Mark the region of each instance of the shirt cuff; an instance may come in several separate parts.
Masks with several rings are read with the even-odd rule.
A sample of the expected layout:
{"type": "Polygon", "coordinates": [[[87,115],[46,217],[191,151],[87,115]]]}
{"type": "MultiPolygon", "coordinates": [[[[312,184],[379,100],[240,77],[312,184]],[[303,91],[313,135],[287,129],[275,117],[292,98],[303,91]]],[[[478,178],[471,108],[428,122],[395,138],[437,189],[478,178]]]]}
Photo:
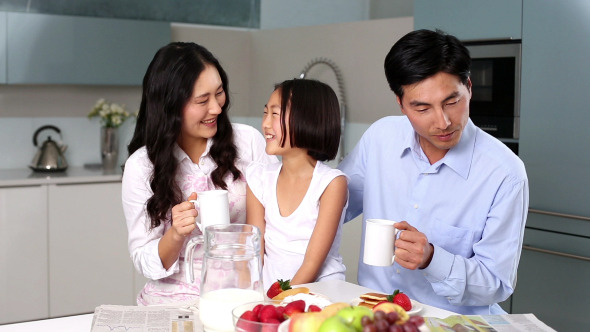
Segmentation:
{"type": "Polygon", "coordinates": [[[160,239],[149,242],[144,246],[141,261],[143,275],[147,278],[154,280],[162,279],[171,275],[179,272],[179,260],[177,259],[168,270],[164,269],[162,262],[160,258],[158,248],[160,239]]]}
{"type": "Polygon", "coordinates": [[[455,257],[453,254],[434,244],[433,245],[434,249],[434,253],[431,261],[428,267],[424,268],[423,271],[425,277],[430,283],[436,282],[440,282],[446,279],[450,274],[455,257]]]}

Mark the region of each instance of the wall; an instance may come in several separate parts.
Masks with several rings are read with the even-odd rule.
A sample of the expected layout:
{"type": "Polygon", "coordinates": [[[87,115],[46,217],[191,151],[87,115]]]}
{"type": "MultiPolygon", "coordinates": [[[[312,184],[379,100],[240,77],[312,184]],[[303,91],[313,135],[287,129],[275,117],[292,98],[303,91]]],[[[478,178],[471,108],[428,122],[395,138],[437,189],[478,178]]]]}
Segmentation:
{"type": "MultiPolygon", "coordinates": [[[[260,115],[263,106],[269,98],[273,85],[283,80],[299,76],[300,72],[311,59],[318,57],[330,58],[340,69],[342,73],[346,98],[347,124],[345,130],[345,154],[352,149],[368,125],[381,117],[393,114],[401,114],[395,100],[393,93],[389,90],[383,71],[383,60],[394,42],[406,33],[413,29],[413,18],[402,18],[386,19],[287,29],[263,30],[254,34],[252,47],[253,71],[252,94],[249,117],[260,115]]],[[[326,65],[317,65],[310,70],[308,77],[325,81],[338,93],[334,75],[326,65]]]]}
{"type": "Polygon", "coordinates": [[[261,0],[261,12],[260,29],[272,29],[292,27],[308,26],[365,20],[369,18],[370,6],[369,0],[299,0],[295,2],[291,0],[261,0]]]}

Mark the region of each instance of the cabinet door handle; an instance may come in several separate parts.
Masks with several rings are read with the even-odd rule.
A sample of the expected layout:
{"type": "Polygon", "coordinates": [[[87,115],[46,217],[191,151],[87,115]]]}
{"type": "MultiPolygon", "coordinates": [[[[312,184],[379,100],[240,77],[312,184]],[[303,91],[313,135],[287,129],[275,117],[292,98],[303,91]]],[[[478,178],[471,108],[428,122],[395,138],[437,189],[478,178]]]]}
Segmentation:
{"type": "Polygon", "coordinates": [[[544,249],[535,247],[528,245],[523,245],[522,248],[528,250],[538,252],[564,257],[576,259],[590,262],[590,257],[588,257],[577,255],[570,254],[561,252],[544,249]]]}

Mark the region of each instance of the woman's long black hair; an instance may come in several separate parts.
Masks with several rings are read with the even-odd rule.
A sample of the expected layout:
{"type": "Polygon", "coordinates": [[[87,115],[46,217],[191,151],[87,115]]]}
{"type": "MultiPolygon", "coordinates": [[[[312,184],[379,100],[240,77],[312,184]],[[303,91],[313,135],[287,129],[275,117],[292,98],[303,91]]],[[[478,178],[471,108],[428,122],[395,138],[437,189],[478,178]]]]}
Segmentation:
{"type": "Polygon", "coordinates": [[[194,43],[173,42],[161,48],[155,55],[148,68],[143,80],[142,98],[133,137],[128,146],[129,156],[141,147],[146,146],[148,156],[153,165],[153,173],[150,179],[150,185],[153,195],[147,202],[146,209],[151,222],[151,228],[158,227],[162,221],[166,221],[172,207],[182,201],[182,193],[175,180],[178,167],[178,162],[174,155],[174,147],[181,132],[183,110],[192,95],[195,82],[207,65],[213,65],[219,73],[226,96],[226,101],[217,119],[217,129],[209,154],[218,166],[211,174],[212,180],[216,187],[228,189],[223,177],[230,172],[235,182],[242,174],[236,167],[237,150],[234,143],[232,127],[228,115],[230,100],[227,75],[215,57],[205,48],[194,43]]]}

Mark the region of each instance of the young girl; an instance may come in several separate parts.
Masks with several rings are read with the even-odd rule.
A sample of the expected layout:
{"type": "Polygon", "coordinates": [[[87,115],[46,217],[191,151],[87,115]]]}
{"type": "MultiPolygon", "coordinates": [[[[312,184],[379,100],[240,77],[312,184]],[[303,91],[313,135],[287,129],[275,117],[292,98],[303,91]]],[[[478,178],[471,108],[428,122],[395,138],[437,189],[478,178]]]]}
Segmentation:
{"type": "Polygon", "coordinates": [[[292,285],[328,279],[344,279],[345,268],[339,251],[343,213],[347,203],[347,179],[341,171],[325,165],[322,161],[333,159],[337,154],[340,135],[340,114],[338,100],[333,90],[327,85],[316,80],[292,79],[277,85],[264,109],[262,127],[266,140],[266,152],[270,155],[282,156],[282,162],[271,164],[252,163],[246,170],[247,189],[247,222],[260,228],[263,235],[262,249],[264,286],[267,290],[277,279],[290,279],[292,285]]]}

